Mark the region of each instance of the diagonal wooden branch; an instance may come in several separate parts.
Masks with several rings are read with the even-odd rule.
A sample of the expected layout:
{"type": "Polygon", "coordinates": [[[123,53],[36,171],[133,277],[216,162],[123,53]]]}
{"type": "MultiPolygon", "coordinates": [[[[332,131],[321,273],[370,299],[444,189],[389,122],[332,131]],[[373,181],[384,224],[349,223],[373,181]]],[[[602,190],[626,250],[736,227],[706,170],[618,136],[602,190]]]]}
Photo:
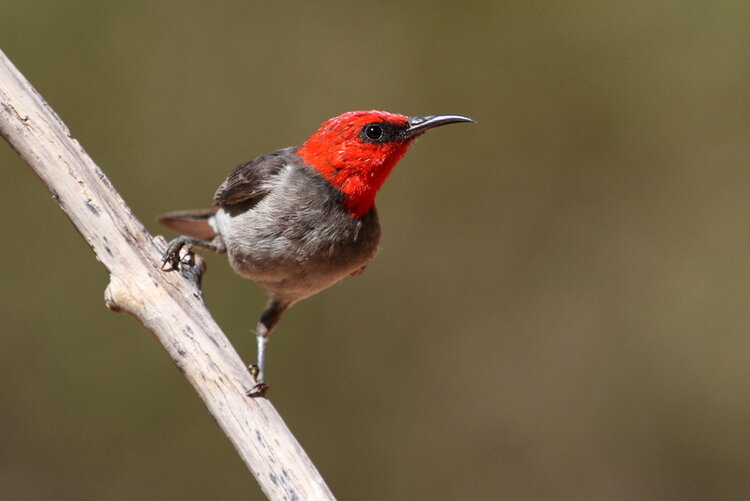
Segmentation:
{"type": "Polygon", "coordinates": [[[93,162],[60,119],[0,50],[0,133],[39,176],[57,202],[110,273],[110,281],[105,294],[107,307],[135,316],[156,337],[199,395],[257,480],[265,494],[272,500],[334,499],[333,495],[299,444],[268,400],[247,398],[244,392],[255,384],[241,360],[204,305],[199,285],[200,267],[184,267],[181,274],[161,271],[160,257],[165,247],[164,239],[152,237],[135,217],[103,173],[93,162]]]}

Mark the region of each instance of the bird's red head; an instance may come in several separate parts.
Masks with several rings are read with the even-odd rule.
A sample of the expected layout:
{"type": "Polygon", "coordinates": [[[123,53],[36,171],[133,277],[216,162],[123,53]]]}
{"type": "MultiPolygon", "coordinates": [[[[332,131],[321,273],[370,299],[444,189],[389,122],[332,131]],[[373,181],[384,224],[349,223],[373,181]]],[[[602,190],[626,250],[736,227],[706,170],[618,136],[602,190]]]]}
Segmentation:
{"type": "Polygon", "coordinates": [[[346,195],[345,206],[352,217],[362,217],[374,206],[375,195],[398,161],[402,158],[412,141],[429,128],[450,123],[474,120],[457,115],[435,115],[424,117],[412,117],[375,110],[348,112],[328,120],[298,149],[298,155],[309,165],[313,166],[334,186],[346,195]]]}

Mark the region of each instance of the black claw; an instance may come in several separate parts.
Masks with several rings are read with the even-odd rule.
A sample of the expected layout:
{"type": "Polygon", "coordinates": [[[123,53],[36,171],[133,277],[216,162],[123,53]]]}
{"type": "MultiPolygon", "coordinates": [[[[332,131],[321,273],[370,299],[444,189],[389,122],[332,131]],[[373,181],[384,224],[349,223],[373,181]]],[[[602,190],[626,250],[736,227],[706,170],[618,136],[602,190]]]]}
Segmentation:
{"type": "Polygon", "coordinates": [[[165,254],[162,259],[162,270],[167,271],[173,271],[178,269],[179,260],[174,257],[175,256],[165,254]]]}
{"type": "Polygon", "coordinates": [[[270,387],[267,383],[259,382],[252,388],[246,392],[246,396],[253,398],[260,398],[265,396],[267,392],[270,387]]]}
{"type": "Polygon", "coordinates": [[[181,262],[180,255],[182,248],[187,246],[188,254],[190,251],[192,246],[181,238],[176,238],[169,243],[167,248],[162,257],[162,269],[165,271],[177,270],[181,262]]]}
{"type": "Polygon", "coordinates": [[[247,397],[255,398],[264,397],[269,388],[269,384],[262,382],[258,382],[257,378],[260,372],[258,365],[252,363],[248,368],[251,375],[256,382],[255,386],[246,392],[247,397]]]}
{"type": "Polygon", "coordinates": [[[177,265],[174,258],[171,254],[165,253],[162,258],[162,270],[167,271],[172,271],[177,269],[177,265]]]}

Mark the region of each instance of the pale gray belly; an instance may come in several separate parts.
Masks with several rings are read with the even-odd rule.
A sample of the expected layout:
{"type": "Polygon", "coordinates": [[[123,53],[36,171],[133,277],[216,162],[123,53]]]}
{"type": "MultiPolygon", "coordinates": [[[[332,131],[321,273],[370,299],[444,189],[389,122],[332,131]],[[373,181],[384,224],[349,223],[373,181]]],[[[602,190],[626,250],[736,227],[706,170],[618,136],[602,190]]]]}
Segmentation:
{"type": "Polygon", "coordinates": [[[239,275],[251,279],[274,295],[295,302],[315,294],[365,266],[376,253],[380,236],[380,229],[375,211],[359,219],[352,219],[342,211],[335,211],[322,207],[317,210],[313,207],[305,211],[295,211],[264,203],[270,200],[265,200],[259,204],[246,210],[240,207],[230,207],[220,208],[211,222],[224,241],[231,266],[239,275]]]}

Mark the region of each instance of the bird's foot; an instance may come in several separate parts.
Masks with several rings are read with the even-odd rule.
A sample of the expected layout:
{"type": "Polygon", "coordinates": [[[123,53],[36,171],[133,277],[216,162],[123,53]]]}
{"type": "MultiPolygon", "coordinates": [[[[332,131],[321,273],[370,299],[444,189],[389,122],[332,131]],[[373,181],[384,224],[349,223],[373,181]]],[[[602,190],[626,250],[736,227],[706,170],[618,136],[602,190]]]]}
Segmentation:
{"type": "Polygon", "coordinates": [[[192,244],[184,237],[178,237],[170,242],[162,257],[162,269],[165,271],[177,270],[180,264],[183,263],[188,264],[192,262],[192,244]]]}
{"type": "Polygon", "coordinates": [[[246,392],[246,396],[253,398],[261,398],[265,396],[270,387],[267,383],[262,382],[256,383],[253,387],[246,392]]]}
{"type": "Polygon", "coordinates": [[[246,392],[246,396],[253,398],[257,398],[264,397],[270,386],[266,383],[262,381],[258,381],[258,377],[260,373],[260,368],[254,364],[249,367],[250,373],[253,378],[256,382],[254,386],[246,392]]]}

